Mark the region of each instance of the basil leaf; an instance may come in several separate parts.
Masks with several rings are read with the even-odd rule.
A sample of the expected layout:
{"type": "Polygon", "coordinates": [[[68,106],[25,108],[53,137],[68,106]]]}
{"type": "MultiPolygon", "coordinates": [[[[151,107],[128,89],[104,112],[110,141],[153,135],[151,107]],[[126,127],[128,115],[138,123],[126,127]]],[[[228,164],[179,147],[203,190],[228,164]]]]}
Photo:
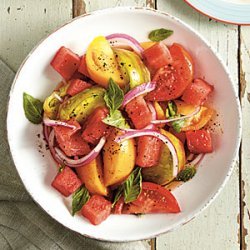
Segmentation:
{"type": "Polygon", "coordinates": [[[23,95],[23,107],[25,114],[26,118],[31,122],[35,124],[38,124],[42,122],[43,116],[42,118],[43,108],[43,103],[39,100],[24,92],[23,95]]]}
{"type": "Polygon", "coordinates": [[[185,119],[181,119],[179,120],[173,121],[171,124],[174,130],[178,133],[180,133],[182,128],[185,124],[186,120],[185,119]]]}
{"type": "Polygon", "coordinates": [[[124,96],[124,94],[121,88],[114,82],[112,78],[110,78],[109,81],[108,88],[105,93],[104,98],[106,104],[109,108],[110,110],[110,114],[111,114],[117,110],[121,106],[124,96]]]}
{"type": "Polygon", "coordinates": [[[119,187],[116,191],[114,199],[112,205],[112,209],[114,206],[120,198],[122,195],[124,191],[123,186],[122,184],[120,187],[119,185],[119,187]]]}
{"type": "Polygon", "coordinates": [[[81,186],[73,195],[72,204],[72,215],[74,216],[77,211],[81,210],[82,206],[89,200],[90,196],[88,191],[86,187],[85,186],[81,186]]]}
{"type": "Polygon", "coordinates": [[[126,121],[121,112],[122,111],[116,110],[115,111],[102,120],[105,124],[121,129],[129,128],[129,126],[126,121]]]}
{"type": "Polygon", "coordinates": [[[173,30],[169,30],[162,28],[158,29],[157,29],[150,32],[148,38],[152,41],[157,42],[161,41],[165,39],[173,34],[173,30]]]}
{"type": "Polygon", "coordinates": [[[179,172],[176,178],[176,180],[185,182],[191,179],[195,176],[196,172],[196,168],[194,167],[186,167],[186,168],[179,172]]]}
{"type": "Polygon", "coordinates": [[[124,183],[124,202],[127,203],[131,202],[137,199],[141,192],[142,186],[142,181],[141,168],[138,167],[134,169],[134,170],[127,179],[124,183]]]}

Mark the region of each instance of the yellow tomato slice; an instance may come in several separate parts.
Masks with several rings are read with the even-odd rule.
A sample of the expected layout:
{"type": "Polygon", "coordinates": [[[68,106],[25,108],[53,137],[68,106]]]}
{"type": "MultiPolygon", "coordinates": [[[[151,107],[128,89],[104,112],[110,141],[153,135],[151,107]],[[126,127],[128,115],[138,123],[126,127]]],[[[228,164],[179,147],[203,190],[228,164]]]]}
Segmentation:
{"type": "Polygon", "coordinates": [[[153,46],[156,42],[148,41],[144,42],[141,42],[140,44],[142,48],[146,50],[147,49],[153,46]]]}
{"type": "Polygon", "coordinates": [[[185,126],[180,130],[184,131],[193,130],[198,130],[202,128],[210,121],[213,116],[215,112],[213,109],[205,107],[201,107],[201,109],[197,114],[190,118],[186,119],[186,121],[185,126]]]}
{"type": "Polygon", "coordinates": [[[108,190],[106,186],[105,188],[103,177],[103,168],[101,158],[99,155],[97,158],[92,161],[88,164],[78,168],[76,168],[77,173],[79,177],[85,185],[89,192],[93,194],[97,194],[106,196],[108,194],[108,190]]]}
{"type": "Polygon", "coordinates": [[[154,102],[154,106],[156,113],[156,115],[158,120],[162,120],[166,119],[165,113],[163,109],[157,101],[154,102]]]}
{"type": "Polygon", "coordinates": [[[107,87],[110,78],[112,78],[120,87],[124,87],[127,82],[126,81],[121,74],[119,66],[115,58],[115,55],[109,43],[104,36],[98,36],[91,42],[87,50],[86,55],[86,59],[87,69],[91,79],[102,86],[107,87]]]}
{"type": "Polygon", "coordinates": [[[188,104],[184,102],[179,100],[176,100],[174,101],[177,107],[177,113],[183,115],[187,115],[195,111],[196,107],[194,105],[188,104]]]}
{"type": "MultiPolygon", "coordinates": [[[[203,106],[202,106],[199,112],[195,115],[191,117],[186,119],[185,126],[180,130],[184,131],[193,130],[198,130],[204,127],[212,118],[215,112],[213,109],[203,106]]],[[[176,100],[175,103],[177,107],[177,112],[182,115],[187,115],[195,111],[196,107],[195,106],[190,104],[187,104],[184,102],[176,100]]]]}

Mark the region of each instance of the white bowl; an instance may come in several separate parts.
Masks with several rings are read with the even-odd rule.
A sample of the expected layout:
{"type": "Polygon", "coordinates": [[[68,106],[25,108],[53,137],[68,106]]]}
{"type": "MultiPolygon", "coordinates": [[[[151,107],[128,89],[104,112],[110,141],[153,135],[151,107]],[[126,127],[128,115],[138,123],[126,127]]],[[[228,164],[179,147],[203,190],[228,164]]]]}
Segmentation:
{"type": "Polygon", "coordinates": [[[190,27],[178,19],[165,13],[149,9],[125,7],[127,8],[116,8],[99,11],[76,18],[60,28],[45,39],[30,53],[19,69],[10,92],[10,97],[7,121],[8,137],[12,156],[18,172],[26,188],[36,202],[52,217],[65,226],[79,233],[92,238],[111,241],[129,241],[150,238],[174,229],[184,224],[193,218],[213,201],[228,179],[239,147],[241,134],[241,120],[240,105],[229,74],[222,62],[207,42],[190,27]],[[141,41],[147,40],[148,31],[163,27],[174,30],[174,35],[167,39],[169,43],[178,42],[185,46],[191,53],[195,61],[195,71],[197,76],[203,77],[215,87],[212,105],[217,111],[222,133],[217,129],[218,135],[214,136],[215,144],[215,151],[211,154],[206,155],[199,168],[197,175],[189,182],[184,184],[173,192],[180,204],[182,212],[178,214],[166,214],[144,215],[140,217],[129,215],[112,215],[100,225],[93,226],[81,216],[71,217],[69,206],[70,200],[64,198],[50,185],[56,173],[57,169],[53,160],[48,151],[45,150],[45,144],[42,138],[38,138],[38,134],[42,134],[42,125],[32,125],[24,116],[22,96],[25,91],[43,101],[61,79],[59,75],[49,66],[51,59],[60,46],[64,45],[80,55],[84,53],[91,40],[97,35],[106,35],[117,32],[126,33],[141,41]]]}

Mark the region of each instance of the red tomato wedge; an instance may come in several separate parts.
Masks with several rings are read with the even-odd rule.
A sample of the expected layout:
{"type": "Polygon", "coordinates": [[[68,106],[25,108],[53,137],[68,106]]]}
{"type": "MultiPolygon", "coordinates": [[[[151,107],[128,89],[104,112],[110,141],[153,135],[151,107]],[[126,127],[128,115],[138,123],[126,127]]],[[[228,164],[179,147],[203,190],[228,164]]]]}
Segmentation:
{"type": "Polygon", "coordinates": [[[185,89],[189,85],[193,78],[193,73],[194,69],[193,62],[191,57],[185,49],[180,45],[175,43],[169,48],[173,61],[172,65],[167,65],[159,69],[154,76],[153,80],[157,83],[156,89],[151,92],[147,95],[146,99],[150,101],[166,101],[175,99],[181,96],[185,89]]]}
{"type": "Polygon", "coordinates": [[[88,88],[90,88],[92,85],[86,82],[79,79],[73,79],[69,81],[70,84],[67,90],[67,94],[71,95],[72,96],[73,96],[88,88]]]}
{"type": "Polygon", "coordinates": [[[81,214],[90,221],[93,225],[97,225],[107,219],[111,212],[111,208],[112,204],[107,200],[103,197],[99,195],[93,195],[87,203],[83,206],[81,210],[81,214]]]}
{"type": "MultiPolygon", "coordinates": [[[[79,130],[78,132],[77,129],[74,129],[62,126],[56,126],[55,128],[54,126],[55,135],[58,143],[60,147],[64,152],[67,156],[80,156],[88,154],[90,152],[90,148],[88,144],[84,141],[79,130]]],[[[78,123],[79,128],[80,126],[78,122],[74,120],[74,121],[71,120],[67,122],[70,124],[74,123],[74,124],[78,123]]]]}
{"type": "Polygon", "coordinates": [[[137,145],[137,151],[136,160],[136,164],[141,167],[151,167],[157,165],[159,161],[161,153],[161,149],[162,143],[160,140],[155,137],[149,136],[141,136],[143,137],[139,137],[137,145]]]}
{"type": "Polygon", "coordinates": [[[109,113],[108,109],[104,107],[100,107],[94,110],[94,111],[89,117],[86,122],[86,126],[82,134],[83,139],[88,142],[93,144],[97,144],[101,137],[109,134],[109,126],[101,121],[105,118],[106,118],[109,113]]]}
{"type": "Polygon", "coordinates": [[[128,114],[129,117],[132,121],[136,129],[141,129],[149,125],[152,119],[152,114],[149,109],[146,102],[142,96],[140,96],[135,98],[126,105],[125,109],[128,114]]]}
{"type": "Polygon", "coordinates": [[[69,80],[78,68],[80,63],[80,57],[69,49],[62,46],[57,52],[50,64],[65,80],[69,80]]]}
{"type": "Polygon", "coordinates": [[[213,150],[212,140],[210,132],[207,130],[198,130],[194,131],[188,131],[186,132],[187,144],[188,148],[190,151],[190,152],[198,154],[201,153],[211,153],[213,150]]]}
{"type": "Polygon", "coordinates": [[[139,214],[144,213],[142,214],[155,213],[178,213],[181,211],[178,203],[174,196],[172,195],[170,191],[169,191],[163,187],[157,184],[149,182],[143,182],[142,185],[142,191],[137,200],[133,201],[132,203],[126,204],[125,204],[122,212],[126,214],[139,214]]]}
{"type": "Polygon", "coordinates": [[[157,43],[145,50],[144,49],[143,55],[146,61],[146,64],[147,66],[153,74],[160,68],[166,65],[171,64],[172,64],[172,57],[166,45],[162,42],[157,42],[157,43]]]}
{"type": "Polygon", "coordinates": [[[78,70],[79,72],[88,77],[89,77],[89,74],[87,68],[86,59],[86,55],[83,55],[81,58],[80,64],[78,70]]]}
{"type": "Polygon", "coordinates": [[[189,104],[196,105],[201,105],[206,101],[209,94],[213,91],[214,87],[205,81],[199,78],[197,79],[195,79],[194,82],[190,83],[189,85],[184,92],[181,99],[185,102],[189,104]]]}
{"type": "Polygon", "coordinates": [[[51,185],[62,194],[67,197],[77,190],[81,185],[81,181],[80,180],[75,173],[75,172],[68,167],[64,167],[62,171],[57,174],[51,185]]]}

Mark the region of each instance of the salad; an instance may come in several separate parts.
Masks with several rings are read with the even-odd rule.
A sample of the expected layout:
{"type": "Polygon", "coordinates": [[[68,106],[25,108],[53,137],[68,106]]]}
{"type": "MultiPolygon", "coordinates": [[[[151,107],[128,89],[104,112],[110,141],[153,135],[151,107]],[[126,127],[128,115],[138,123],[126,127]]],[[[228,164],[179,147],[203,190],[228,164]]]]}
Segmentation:
{"type": "Polygon", "coordinates": [[[170,46],[166,46],[166,40],[174,31],[163,29],[158,29],[149,32],[149,41],[140,43],[134,38],[126,34],[118,33],[94,38],[83,55],[79,56],[64,46],[58,50],[50,64],[62,77],[63,79],[46,99],[42,102],[26,93],[23,94],[25,116],[35,124],[43,124],[44,136],[52,156],[58,167],[58,173],[50,184],[65,197],[72,196],[72,215],[81,214],[93,224],[98,225],[112,214],[180,213],[181,209],[171,190],[178,185],[191,179],[195,174],[199,163],[205,154],[214,151],[211,134],[207,125],[216,112],[205,103],[213,91],[214,87],[201,78],[194,78],[194,62],[190,53],[180,44],[174,43],[170,46]]]}

